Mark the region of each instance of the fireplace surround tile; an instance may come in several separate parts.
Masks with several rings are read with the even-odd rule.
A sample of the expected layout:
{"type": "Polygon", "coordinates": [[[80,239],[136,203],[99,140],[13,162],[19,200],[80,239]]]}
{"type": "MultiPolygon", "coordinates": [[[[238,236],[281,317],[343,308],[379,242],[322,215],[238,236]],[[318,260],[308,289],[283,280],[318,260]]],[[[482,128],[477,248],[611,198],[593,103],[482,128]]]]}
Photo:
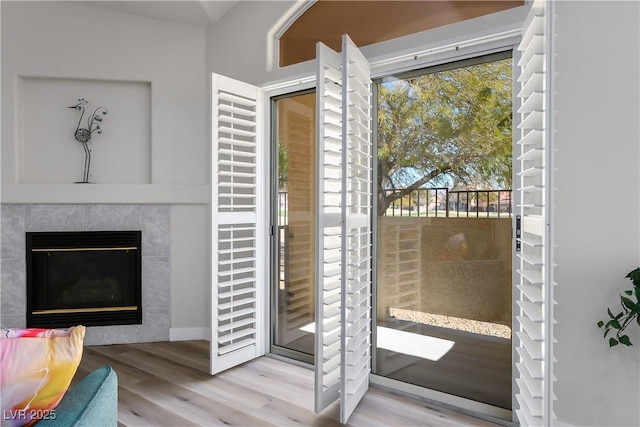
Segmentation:
{"type": "Polygon", "coordinates": [[[170,307],[170,258],[166,257],[143,257],[142,275],[143,279],[142,286],[142,298],[144,309],[156,309],[170,307]]]}
{"type": "Polygon", "coordinates": [[[2,324],[2,328],[24,328],[26,321],[26,314],[13,315],[5,314],[4,313],[0,316],[0,320],[2,324]]]}
{"type": "Polygon", "coordinates": [[[143,322],[150,326],[140,329],[139,336],[141,342],[166,341],[170,339],[170,309],[148,309],[143,314],[143,322]]]}
{"type": "Polygon", "coordinates": [[[26,294],[25,290],[26,276],[25,260],[11,259],[4,259],[0,261],[1,266],[0,279],[2,284],[0,296],[1,300],[0,310],[3,315],[13,315],[24,314],[26,303],[26,294]]]}
{"type": "Polygon", "coordinates": [[[125,230],[141,230],[140,205],[86,205],[84,209],[85,218],[84,229],[88,231],[110,230],[114,231],[125,230]]]}
{"type": "Polygon", "coordinates": [[[122,325],[118,326],[97,326],[87,327],[84,342],[85,345],[100,345],[106,343],[132,343],[141,342],[140,336],[141,336],[140,332],[143,328],[142,325],[122,325]]]}
{"type": "Polygon", "coordinates": [[[26,287],[25,232],[38,231],[57,231],[142,230],[142,246],[143,323],[139,325],[128,325],[88,327],[85,341],[86,345],[143,342],[169,340],[170,323],[171,267],[170,257],[171,251],[171,205],[88,204],[78,205],[43,204],[2,204],[0,211],[0,225],[2,229],[0,244],[1,290],[1,304],[0,327],[22,328],[26,326],[26,287]]]}
{"type": "Polygon", "coordinates": [[[166,205],[146,205],[142,207],[141,214],[143,256],[155,256],[166,257],[170,256],[170,219],[170,206],[166,205]]]}
{"type": "Polygon", "coordinates": [[[0,206],[1,211],[0,218],[1,242],[0,240],[1,250],[0,259],[5,260],[13,260],[24,259],[25,249],[25,241],[24,237],[25,227],[25,205],[6,205],[4,204],[0,206]]]}
{"type": "Polygon", "coordinates": [[[25,210],[26,220],[26,231],[38,232],[49,231],[83,231],[83,209],[82,205],[27,205],[25,210]]]}

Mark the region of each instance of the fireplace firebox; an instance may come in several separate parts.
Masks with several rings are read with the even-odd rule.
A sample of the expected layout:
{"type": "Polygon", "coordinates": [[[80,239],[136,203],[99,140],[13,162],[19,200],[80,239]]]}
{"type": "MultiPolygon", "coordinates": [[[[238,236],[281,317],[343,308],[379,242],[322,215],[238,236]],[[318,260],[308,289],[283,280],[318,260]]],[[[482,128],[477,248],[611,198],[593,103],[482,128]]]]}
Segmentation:
{"type": "Polygon", "coordinates": [[[85,232],[26,232],[27,296],[27,327],[68,327],[80,324],[87,326],[142,324],[141,289],[141,231],[89,231],[85,232]]]}

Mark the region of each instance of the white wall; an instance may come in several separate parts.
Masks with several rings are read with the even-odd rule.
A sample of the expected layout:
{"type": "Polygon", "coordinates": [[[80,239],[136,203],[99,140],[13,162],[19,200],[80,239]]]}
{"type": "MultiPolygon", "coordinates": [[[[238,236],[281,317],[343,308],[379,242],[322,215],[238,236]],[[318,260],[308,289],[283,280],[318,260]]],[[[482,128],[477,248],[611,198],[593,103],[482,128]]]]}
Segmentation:
{"type": "Polygon", "coordinates": [[[273,52],[272,34],[280,28],[280,24],[293,8],[296,8],[297,1],[242,1],[229,11],[222,20],[207,29],[208,70],[249,83],[257,85],[273,80],[302,73],[309,73],[314,70],[313,64],[309,62],[279,70],[272,64],[273,52]]]}
{"type": "Polygon", "coordinates": [[[620,346],[610,349],[596,325],[598,320],[606,319],[606,307],[620,311],[619,294],[632,283],[623,276],[640,265],[640,121],[640,15],[639,2],[568,2],[555,2],[555,33],[554,162],[554,200],[552,224],[554,236],[556,299],[555,353],[557,360],[554,369],[557,379],[555,412],[560,419],[571,424],[602,426],[640,425],[640,328],[634,324],[629,329],[633,347],[620,346]]]}
{"type": "MultiPolygon", "coordinates": [[[[151,82],[152,138],[151,180],[153,184],[198,184],[207,182],[206,165],[207,114],[208,97],[203,88],[206,83],[205,56],[205,30],[201,27],[173,24],[111,12],[71,2],[10,2],[2,1],[2,177],[4,184],[15,180],[16,166],[13,160],[17,139],[14,118],[16,114],[15,96],[18,76],[72,79],[95,79],[109,81],[134,81],[151,82]]],[[[41,118],[43,127],[49,127],[47,115],[41,118]]],[[[63,156],[50,159],[56,162],[64,162],[63,156]]]]}
{"type": "MultiPolygon", "coordinates": [[[[24,187],[31,196],[28,202],[39,203],[37,195],[47,192],[47,203],[56,203],[50,192],[60,191],[62,203],[101,203],[99,193],[104,193],[108,203],[136,203],[135,194],[142,195],[145,203],[164,203],[181,197],[166,192],[183,190],[207,195],[190,197],[186,205],[172,205],[172,253],[171,257],[172,315],[171,328],[209,327],[208,298],[201,296],[209,283],[207,216],[208,191],[202,191],[208,184],[208,112],[209,99],[206,66],[206,31],[204,27],[169,23],[112,12],[73,2],[12,2],[2,1],[2,33],[2,184],[7,194],[19,195],[24,187]],[[129,82],[149,82],[151,89],[151,105],[139,106],[150,110],[150,142],[147,186],[130,186],[116,180],[117,185],[92,186],[90,197],[86,188],[76,190],[73,185],[44,187],[38,191],[33,191],[33,186],[19,183],[17,162],[20,140],[15,128],[21,101],[16,101],[17,88],[21,76],[65,80],[72,85],[74,81],[129,82]]],[[[48,160],[57,164],[66,164],[64,153],[48,152],[48,160]]],[[[54,131],[62,128],[45,114],[40,125],[54,131]]],[[[111,126],[106,118],[105,123],[105,136],[111,126]]],[[[118,165],[114,163],[112,174],[117,172],[118,165]]],[[[65,126],[75,126],[75,118],[65,126]]],[[[117,115],[119,111],[111,109],[110,114],[117,115]]]]}

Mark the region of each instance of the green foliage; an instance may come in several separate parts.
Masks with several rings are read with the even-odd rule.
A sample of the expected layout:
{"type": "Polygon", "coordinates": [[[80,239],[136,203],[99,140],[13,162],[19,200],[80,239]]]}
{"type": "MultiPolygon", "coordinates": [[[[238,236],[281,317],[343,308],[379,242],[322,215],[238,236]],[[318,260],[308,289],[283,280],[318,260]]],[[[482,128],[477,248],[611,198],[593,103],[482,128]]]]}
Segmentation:
{"type": "Polygon", "coordinates": [[[277,148],[278,150],[278,171],[279,191],[286,191],[288,186],[288,154],[287,147],[281,142],[283,141],[278,140],[277,148]]]}
{"type": "Polygon", "coordinates": [[[510,188],[512,179],[512,72],[511,59],[472,65],[383,83],[378,88],[378,189],[407,188],[407,194],[399,193],[384,200],[379,200],[379,212],[383,213],[394,198],[400,198],[423,185],[496,188],[510,188]]]}
{"type": "Polygon", "coordinates": [[[626,277],[633,281],[633,289],[623,291],[624,295],[620,295],[622,311],[614,315],[610,308],[606,309],[609,317],[606,321],[600,321],[596,324],[600,329],[604,329],[604,337],[606,338],[611,331],[615,331],[615,337],[609,337],[609,347],[617,346],[619,343],[628,346],[632,346],[629,336],[624,334],[624,330],[635,320],[640,326],[640,267],[628,273],[626,277]]]}

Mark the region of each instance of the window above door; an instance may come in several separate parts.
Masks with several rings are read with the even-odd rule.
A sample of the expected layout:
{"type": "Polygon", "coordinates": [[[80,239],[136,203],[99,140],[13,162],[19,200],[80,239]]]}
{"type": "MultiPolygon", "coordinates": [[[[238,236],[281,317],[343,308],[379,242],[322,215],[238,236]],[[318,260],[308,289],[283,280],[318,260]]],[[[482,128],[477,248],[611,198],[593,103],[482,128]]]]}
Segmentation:
{"type": "Polygon", "coordinates": [[[327,1],[320,0],[310,6],[282,32],[278,40],[279,52],[278,65],[283,67],[315,58],[315,42],[320,41],[335,50],[340,50],[341,34],[349,33],[355,44],[361,47],[416,33],[513,8],[524,5],[523,0],[495,1],[327,1]]]}

